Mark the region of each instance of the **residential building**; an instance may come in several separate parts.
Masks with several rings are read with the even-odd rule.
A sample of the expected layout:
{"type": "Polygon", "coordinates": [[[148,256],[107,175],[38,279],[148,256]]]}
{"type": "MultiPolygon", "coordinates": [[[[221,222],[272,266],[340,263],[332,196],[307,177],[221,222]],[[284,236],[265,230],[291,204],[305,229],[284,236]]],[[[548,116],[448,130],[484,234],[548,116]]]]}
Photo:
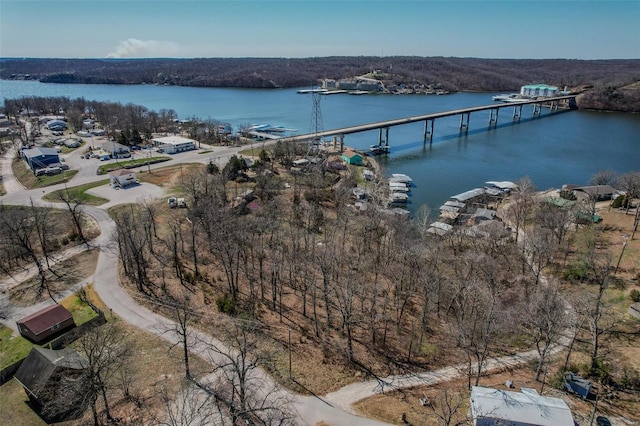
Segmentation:
{"type": "Polygon", "coordinates": [[[58,154],[55,149],[51,148],[41,148],[39,147],[37,148],[26,149],[22,150],[22,154],[25,161],[30,168],[34,172],[39,169],[44,168],[52,164],[60,162],[58,154]]]}
{"type": "Polygon", "coordinates": [[[520,95],[533,98],[542,97],[553,97],[559,95],[559,91],[558,87],[554,86],[550,86],[545,84],[529,84],[521,87],[520,95]]]}
{"type": "Polygon", "coordinates": [[[178,136],[168,136],[166,137],[154,138],[153,141],[154,146],[161,148],[168,154],[173,154],[196,149],[196,142],[195,140],[182,137],[178,136]]]}
{"type": "Polygon", "coordinates": [[[515,392],[483,387],[473,386],[471,392],[471,410],[474,426],[496,426],[500,425],[519,426],[574,426],[574,421],[568,405],[562,399],[539,395],[534,389],[522,388],[520,392],[515,392]]]}

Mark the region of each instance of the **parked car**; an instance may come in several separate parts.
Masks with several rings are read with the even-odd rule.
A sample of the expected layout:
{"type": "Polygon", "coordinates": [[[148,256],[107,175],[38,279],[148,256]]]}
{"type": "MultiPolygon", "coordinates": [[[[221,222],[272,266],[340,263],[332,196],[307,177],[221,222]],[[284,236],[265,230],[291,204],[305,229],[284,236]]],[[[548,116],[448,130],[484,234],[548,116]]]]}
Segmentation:
{"type": "Polygon", "coordinates": [[[608,418],[603,416],[599,416],[596,418],[596,422],[597,426],[611,426],[612,424],[608,418]]]}

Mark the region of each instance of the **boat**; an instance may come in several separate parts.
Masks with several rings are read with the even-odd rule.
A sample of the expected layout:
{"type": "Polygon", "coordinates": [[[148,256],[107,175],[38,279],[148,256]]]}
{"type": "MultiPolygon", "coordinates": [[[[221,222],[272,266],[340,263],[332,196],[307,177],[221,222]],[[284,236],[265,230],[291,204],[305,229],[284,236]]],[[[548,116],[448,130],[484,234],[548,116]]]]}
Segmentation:
{"type": "Polygon", "coordinates": [[[390,147],[385,145],[370,145],[369,150],[370,154],[374,155],[389,154],[390,152],[390,147]]]}
{"type": "Polygon", "coordinates": [[[518,94],[514,93],[510,94],[502,94],[493,96],[492,99],[494,101],[511,102],[517,99],[518,94]]]}
{"type": "Polygon", "coordinates": [[[391,175],[390,181],[392,180],[396,182],[400,182],[404,183],[409,184],[413,182],[412,178],[405,174],[397,173],[395,173],[391,175]]]}

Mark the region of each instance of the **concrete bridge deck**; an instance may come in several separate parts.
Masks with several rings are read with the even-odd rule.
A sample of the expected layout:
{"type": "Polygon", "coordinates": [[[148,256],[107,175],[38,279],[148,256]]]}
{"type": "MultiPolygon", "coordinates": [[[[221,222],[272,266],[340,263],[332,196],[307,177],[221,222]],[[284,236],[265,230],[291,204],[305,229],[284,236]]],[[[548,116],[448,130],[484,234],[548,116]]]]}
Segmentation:
{"type": "MultiPolygon", "coordinates": [[[[575,99],[576,95],[562,96],[532,100],[525,100],[514,102],[496,104],[465,108],[435,113],[414,116],[340,128],[282,138],[284,140],[298,142],[308,141],[315,138],[319,139],[330,136],[337,136],[341,138],[345,135],[374,130],[390,129],[390,127],[425,121],[425,139],[433,134],[433,121],[439,118],[461,115],[461,121],[460,128],[468,128],[468,118],[471,113],[490,110],[489,124],[494,126],[497,122],[497,110],[505,108],[514,108],[514,118],[520,118],[521,109],[523,105],[534,105],[534,115],[540,113],[541,104],[550,104],[552,108],[557,108],[559,103],[564,102],[568,104],[571,100],[575,99]],[[427,123],[431,123],[431,132],[427,127],[427,123]],[[464,122],[465,115],[467,118],[466,125],[464,122]],[[496,112],[494,117],[493,111],[496,112]]],[[[388,145],[388,136],[386,141],[388,145]]]]}

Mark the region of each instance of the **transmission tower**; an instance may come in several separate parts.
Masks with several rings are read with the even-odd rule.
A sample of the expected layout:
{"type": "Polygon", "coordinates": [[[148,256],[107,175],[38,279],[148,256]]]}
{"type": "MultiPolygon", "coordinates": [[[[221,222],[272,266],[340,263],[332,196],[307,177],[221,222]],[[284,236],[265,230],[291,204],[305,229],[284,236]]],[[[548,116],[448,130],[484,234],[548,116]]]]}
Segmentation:
{"type": "Polygon", "coordinates": [[[313,137],[310,144],[309,151],[317,152],[319,150],[317,148],[321,141],[319,136],[318,136],[321,131],[323,131],[323,124],[321,106],[320,107],[321,96],[319,92],[315,91],[311,92],[313,107],[310,128],[310,133],[313,133],[313,137]]]}

